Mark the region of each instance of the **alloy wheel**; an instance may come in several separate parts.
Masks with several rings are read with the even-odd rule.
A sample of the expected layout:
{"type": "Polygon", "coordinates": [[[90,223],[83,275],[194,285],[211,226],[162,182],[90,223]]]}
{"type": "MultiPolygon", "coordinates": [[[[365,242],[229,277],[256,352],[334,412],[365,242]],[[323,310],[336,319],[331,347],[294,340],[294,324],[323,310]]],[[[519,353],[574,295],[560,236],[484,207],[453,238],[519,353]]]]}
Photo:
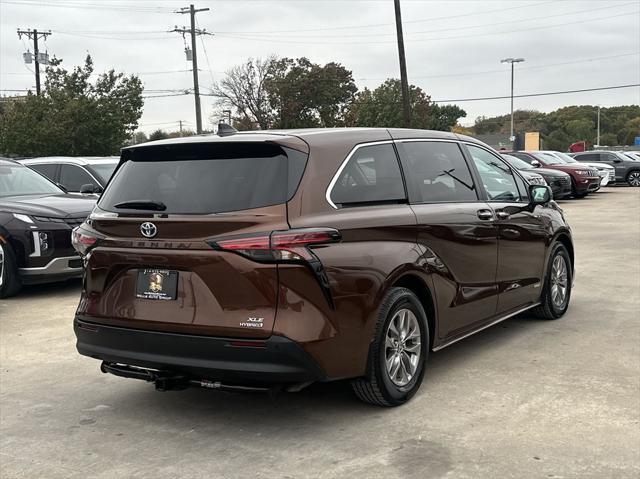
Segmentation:
{"type": "Polygon", "coordinates": [[[630,173],[628,178],[628,182],[631,186],[638,187],[640,186],[640,171],[635,171],[630,173]]]}
{"type": "Polygon", "coordinates": [[[387,373],[391,381],[397,386],[401,387],[406,385],[413,379],[416,374],[419,364],[421,349],[421,337],[420,328],[417,317],[411,310],[404,308],[396,312],[388,325],[385,337],[385,361],[387,373]]]}
{"type": "Polygon", "coordinates": [[[568,287],[568,275],[566,262],[563,256],[559,255],[555,257],[552,265],[551,284],[551,298],[555,306],[559,308],[563,307],[567,297],[568,287]]]}

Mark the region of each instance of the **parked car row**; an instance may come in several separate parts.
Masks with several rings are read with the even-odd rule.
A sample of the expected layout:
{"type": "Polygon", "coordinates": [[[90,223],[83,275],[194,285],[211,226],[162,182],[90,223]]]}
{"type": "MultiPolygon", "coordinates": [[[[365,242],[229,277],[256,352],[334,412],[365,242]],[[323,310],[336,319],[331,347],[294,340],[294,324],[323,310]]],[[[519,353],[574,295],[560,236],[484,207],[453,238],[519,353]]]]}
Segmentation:
{"type": "Polygon", "coordinates": [[[587,151],[570,154],[577,162],[591,162],[598,165],[608,165],[614,168],[616,181],[625,182],[631,186],[640,187],[640,161],[638,158],[638,153],[630,152],[604,151],[587,151]]]}
{"type": "Polygon", "coordinates": [[[19,160],[19,162],[35,170],[70,193],[101,194],[119,162],[119,157],[42,157],[19,160]]]}

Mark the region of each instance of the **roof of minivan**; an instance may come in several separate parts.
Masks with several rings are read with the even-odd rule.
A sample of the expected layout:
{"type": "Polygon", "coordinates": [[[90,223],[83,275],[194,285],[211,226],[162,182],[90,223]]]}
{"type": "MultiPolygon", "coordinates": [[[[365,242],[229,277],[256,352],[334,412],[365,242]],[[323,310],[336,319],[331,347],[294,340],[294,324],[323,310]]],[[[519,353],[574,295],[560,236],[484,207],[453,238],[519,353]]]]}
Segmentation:
{"type": "Polygon", "coordinates": [[[51,157],[38,157],[19,160],[20,163],[27,165],[34,164],[57,163],[70,163],[83,166],[87,165],[108,164],[114,164],[119,162],[119,156],[101,157],[80,157],[58,156],[53,156],[51,157]]]}
{"type": "Polygon", "coordinates": [[[471,137],[443,131],[393,128],[364,128],[351,127],[347,128],[319,128],[276,130],[241,131],[230,135],[222,136],[210,134],[153,141],[125,147],[124,150],[135,149],[141,147],[191,143],[225,142],[268,142],[289,143],[294,149],[296,143],[308,145],[305,149],[316,144],[323,144],[331,140],[347,141],[358,143],[369,141],[399,139],[423,138],[434,139],[446,139],[468,141],[482,143],[471,137]]]}

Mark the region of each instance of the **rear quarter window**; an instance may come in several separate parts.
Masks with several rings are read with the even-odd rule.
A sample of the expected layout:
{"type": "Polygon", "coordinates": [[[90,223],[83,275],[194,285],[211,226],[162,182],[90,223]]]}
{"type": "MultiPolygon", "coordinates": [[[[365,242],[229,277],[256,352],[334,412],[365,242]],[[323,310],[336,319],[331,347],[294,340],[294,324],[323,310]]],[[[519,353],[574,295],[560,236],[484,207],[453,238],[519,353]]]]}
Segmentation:
{"type": "Polygon", "coordinates": [[[337,206],[353,206],[389,202],[397,202],[406,201],[406,193],[397,157],[392,144],[380,144],[360,147],[354,152],[331,185],[330,200],[337,206]]]}

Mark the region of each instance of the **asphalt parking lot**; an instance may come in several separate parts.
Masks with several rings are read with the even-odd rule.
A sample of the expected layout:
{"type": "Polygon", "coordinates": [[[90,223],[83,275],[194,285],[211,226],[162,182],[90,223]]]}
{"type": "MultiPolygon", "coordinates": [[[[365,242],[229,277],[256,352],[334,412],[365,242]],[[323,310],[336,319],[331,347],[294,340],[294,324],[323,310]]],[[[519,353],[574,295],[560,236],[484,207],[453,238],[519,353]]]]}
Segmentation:
{"type": "Polygon", "coordinates": [[[0,478],[244,478],[248,477],[483,478],[638,478],[640,470],[640,188],[613,187],[586,198],[561,203],[573,228],[578,270],[568,315],[556,321],[543,321],[520,315],[431,356],[425,382],[417,396],[403,408],[381,409],[357,402],[346,383],[318,384],[296,394],[285,394],[273,399],[265,395],[240,395],[202,390],[158,393],[147,383],[100,374],[98,362],[76,354],[71,322],[77,302],[79,282],[27,288],[20,296],[0,302],[0,478]]]}

